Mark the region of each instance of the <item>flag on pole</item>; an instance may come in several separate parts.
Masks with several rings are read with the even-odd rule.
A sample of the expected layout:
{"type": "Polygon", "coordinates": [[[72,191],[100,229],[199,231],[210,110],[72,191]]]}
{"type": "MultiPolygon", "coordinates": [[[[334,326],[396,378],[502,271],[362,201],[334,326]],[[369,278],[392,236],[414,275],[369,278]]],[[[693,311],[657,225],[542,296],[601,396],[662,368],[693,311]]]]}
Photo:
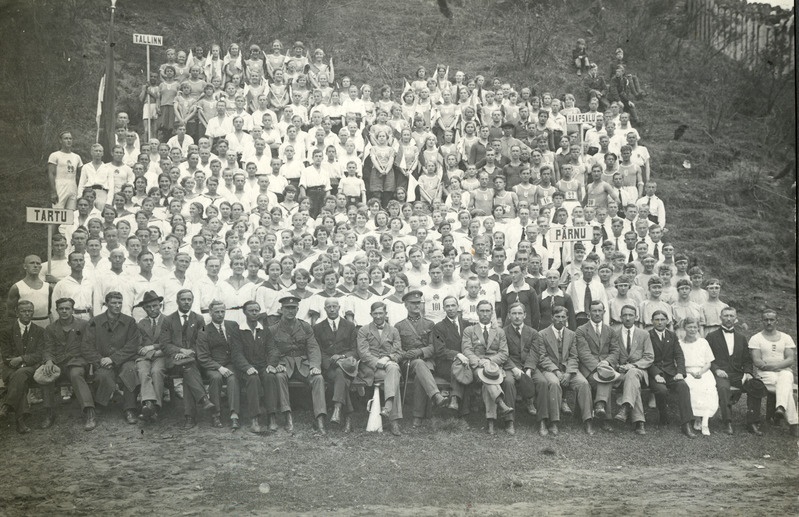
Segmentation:
{"type": "Polygon", "coordinates": [[[96,143],[99,143],[101,125],[102,107],[105,85],[105,74],[101,78],[99,85],[97,98],[96,119],[96,143]]]}

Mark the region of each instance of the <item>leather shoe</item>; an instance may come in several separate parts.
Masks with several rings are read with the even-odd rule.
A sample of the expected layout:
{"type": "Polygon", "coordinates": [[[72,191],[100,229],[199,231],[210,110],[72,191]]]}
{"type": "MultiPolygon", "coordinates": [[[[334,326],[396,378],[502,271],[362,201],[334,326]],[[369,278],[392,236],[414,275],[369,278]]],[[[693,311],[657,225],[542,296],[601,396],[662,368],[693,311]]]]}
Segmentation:
{"type": "Polygon", "coordinates": [[[30,427],[26,424],[24,414],[16,418],[16,429],[19,434],[26,434],[31,432],[30,427]]]}
{"type": "Polygon", "coordinates": [[[436,407],[443,408],[447,406],[447,400],[439,393],[434,394],[432,398],[432,402],[436,407]]]}
{"type": "Polygon", "coordinates": [[[96,421],[96,412],[94,408],[88,408],[85,410],[86,418],[84,426],[84,430],[89,431],[95,429],[97,424],[96,421]]]}
{"type": "Polygon", "coordinates": [[[238,430],[240,427],[239,417],[231,417],[231,426],[233,430],[238,430]]]}
{"type": "Polygon", "coordinates": [[[515,426],[513,421],[506,421],[505,429],[508,435],[514,435],[516,434],[515,430],[515,426]]]}
{"type": "Polygon", "coordinates": [[[540,421],[542,422],[539,422],[539,435],[543,437],[547,436],[549,433],[549,431],[544,421],[540,421]]]}
{"type": "Polygon", "coordinates": [[[528,413],[533,416],[537,416],[537,409],[535,408],[534,401],[530,399],[527,404],[526,408],[528,413]]]}
{"type": "Polygon", "coordinates": [[[212,427],[217,428],[222,428],[223,426],[220,418],[218,415],[214,415],[213,417],[212,415],[212,427]]]}
{"type": "Polygon", "coordinates": [[[733,427],[730,420],[729,422],[729,420],[724,423],[723,432],[729,435],[733,435],[734,433],[733,427]]]}
{"type": "Polygon", "coordinates": [[[508,406],[502,399],[498,399],[497,402],[497,407],[499,416],[503,416],[508,414],[514,411],[514,409],[508,406]]]}
{"type": "Polygon", "coordinates": [[[639,435],[646,435],[645,424],[644,422],[637,422],[635,425],[635,433],[639,435]]]}
{"type": "Polygon", "coordinates": [[[746,428],[748,432],[755,435],[756,436],[762,436],[763,434],[761,430],[759,428],[758,424],[754,423],[749,423],[751,424],[747,424],[746,428]]]}
{"type": "Polygon", "coordinates": [[[549,432],[556,438],[559,434],[559,430],[557,422],[553,422],[549,424],[549,432]]]}
{"type": "Polygon", "coordinates": [[[422,419],[418,417],[414,417],[412,422],[412,426],[414,429],[422,426],[422,419]]]}
{"type": "Polygon", "coordinates": [[[293,433],[294,429],[293,419],[291,411],[287,411],[286,413],[285,411],[286,419],[285,426],[285,430],[290,433],[293,433]]]}
{"type": "Polygon", "coordinates": [[[340,404],[336,404],[333,409],[333,411],[330,419],[330,423],[333,424],[340,424],[341,422],[341,408],[340,404]]]}
{"type": "Polygon", "coordinates": [[[249,429],[252,433],[259,434],[260,434],[262,430],[258,422],[258,418],[253,418],[249,429]]]}
{"type": "Polygon", "coordinates": [[[602,420],[606,418],[606,411],[604,402],[598,402],[594,404],[594,417],[597,419],[602,420]]]}
{"type": "Polygon", "coordinates": [[[561,412],[565,414],[565,415],[569,415],[572,414],[572,410],[567,402],[564,400],[561,405],[561,412]]]}
{"type": "Polygon", "coordinates": [[[347,416],[346,414],[344,424],[344,429],[343,429],[345,433],[351,433],[352,431],[352,427],[351,418],[348,414],[347,416]]]}
{"type": "Polygon", "coordinates": [[[326,435],[325,425],[324,423],[325,419],[325,415],[319,415],[316,419],[316,424],[317,430],[322,436],[326,435]]]}
{"type": "Polygon", "coordinates": [[[590,420],[585,421],[584,427],[586,432],[589,436],[591,436],[595,435],[595,431],[593,425],[592,419],[588,419],[590,420]]]}
{"type": "Polygon", "coordinates": [[[681,425],[681,430],[684,435],[689,438],[692,439],[696,438],[696,435],[691,427],[691,423],[689,421],[681,425]]]}
{"type": "Polygon", "coordinates": [[[268,415],[268,425],[269,431],[274,432],[276,432],[279,428],[277,421],[277,417],[275,413],[272,413],[268,415]]]}
{"type": "Polygon", "coordinates": [[[401,436],[402,434],[400,430],[398,422],[396,420],[392,420],[390,423],[390,433],[394,436],[401,436]]]}
{"type": "Polygon", "coordinates": [[[194,428],[196,425],[196,421],[194,417],[190,416],[185,416],[184,418],[184,422],[182,428],[182,429],[186,430],[194,428]]]}
{"type": "Polygon", "coordinates": [[[200,402],[201,405],[203,410],[209,411],[215,408],[215,406],[210,400],[207,396],[205,397],[203,397],[203,398],[200,402]]]}
{"type": "Polygon", "coordinates": [[[629,414],[629,407],[627,404],[623,404],[621,408],[617,413],[615,416],[615,419],[622,422],[626,422],[628,418],[629,414]]]}
{"type": "Polygon", "coordinates": [[[125,413],[125,419],[127,424],[133,425],[137,423],[138,421],[135,411],[131,410],[126,410],[125,413]]]}
{"type": "Polygon", "coordinates": [[[487,433],[490,435],[495,435],[494,423],[494,419],[488,419],[487,422],[487,433]]]}
{"type": "Polygon", "coordinates": [[[3,404],[1,405],[0,406],[0,418],[5,417],[10,411],[11,407],[7,404],[3,404]]]}
{"type": "Polygon", "coordinates": [[[614,428],[611,426],[609,421],[603,421],[602,424],[602,430],[611,433],[615,432],[614,428]]]}
{"type": "Polygon", "coordinates": [[[458,411],[459,409],[459,405],[458,400],[456,396],[452,396],[448,405],[447,408],[454,411],[458,411]]]}
{"type": "Polygon", "coordinates": [[[778,421],[785,418],[785,413],[786,415],[785,409],[781,406],[780,406],[775,409],[774,417],[776,421],[778,421]]]}
{"type": "Polygon", "coordinates": [[[141,411],[142,416],[145,420],[149,420],[155,416],[156,410],[155,403],[154,405],[153,401],[148,400],[144,404],[142,408],[142,413],[141,411]]]}
{"type": "Polygon", "coordinates": [[[54,411],[50,410],[49,409],[41,425],[41,429],[47,429],[51,427],[54,423],[55,421],[55,415],[54,411]]]}

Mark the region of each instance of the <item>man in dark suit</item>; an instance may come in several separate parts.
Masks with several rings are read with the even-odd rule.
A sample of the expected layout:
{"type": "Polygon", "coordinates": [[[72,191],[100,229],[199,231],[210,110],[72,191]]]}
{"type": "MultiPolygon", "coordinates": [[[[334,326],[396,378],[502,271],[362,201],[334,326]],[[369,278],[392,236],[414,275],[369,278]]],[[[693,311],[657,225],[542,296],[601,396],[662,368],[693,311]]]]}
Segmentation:
{"type": "Polygon", "coordinates": [[[163,351],[167,358],[167,368],[182,376],[183,381],[184,421],[183,429],[193,428],[196,424],[196,407],[198,403],[206,410],[210,410],[214,407],[205,391],[196,356],[196,343],[198,334],[205,324],[203,317],[199,314],[191,310],[194,300],[193,292],[187,289],[182,289],[176,294],[178,310],[163,318],[159,340],[163,351]]]}
{"type": "Polygon", "coordinates": [[[123,296],[119,291],[111,291],[105,296],[106,311],[90,320],[82,341],[82,355],[94,369],[96,385],[95,403],[103,407],[108,405],[117,389],[117,384],[121,385],[123,394],[123,408],[126,421],[130,425],[138,423],[136,408],[137,408],[135,391],[137,386],[136,368],[134,361],[141,344],[142,336],[133,317],[122,314],[123,296]]]}
{"type": "Polygon", "coordinates": [[[649,381],[647,370],[653,363],[654,355],[650,335],[645,331],[636,327],[637,311],[635,307],[630,305],[624,305],[621,310],[622,325],[617,331],[617,340],[620,344],[619,364],[618,369],[623,375],[615,385],[623,384],[622,404],[615,418],[620,421],[625,422],[631,417],[634,424],[636,434],[642,435],[646,434],[644,409],[641,394],[641,388],[646,386],[649,381]]]}
{"type": "Polygon", "coordinates": [[[462,384],[456,382],[452,377],[452,364],[458,354],[462,353],[462,335],[464,330],[473,324],[461,318],[458,299],[454,296],[448,296],[442,301],[446,316],[443,320],[435,324],[431,332],[430,340],[433,350],[434,372],[440,377],[450,382],[452,391],[448,408],[459,413],[460,417],[468,414],[470,405],[469,392],[464,390],[462,384]]]}
{"type": "Polygon", "coordinates": [[[240,392],[239,384],[233,369],[232,349],[231,340],[233,334],[239,327],[233,322],[225,321],[226,308],[224,303],[214,299],[209,305],[211,320],[198,334],[196,344],[197,360],[205,376],[209,381],[209,395],[212,403],[215,407],[212,414],[212,423],[213,427],[221,428],[221,389],[223,384],[227,384],[227,395],[230,411],[231,426],[234,430],[239,428],[240,392]]]}
{"type": "Polygon", "coordinates": [[[324,303],[325,317],[312,327],[320,349],[322,370],[327,380],[333,387],[333,411],[330,419],[330,423],[341,424],[342,408],[344,412],[344,432],[351,432],[351,415],[354,410],[349,393],[351,383],[353,378],[346,374],[343,368],[338,365],[341,360],[353,361],[357,360],[357,330],[353,323],[340,316],[340,302],[338,298],[327,298],[324,303]]]}
{"type": "Polygon", "coordinates": [[[296,318],[300,298],[293,296],[284,296],[280,300],[282,314],[279,323],[268,327],[272,334],[277,352],[274,359],[270,364],[276,374],[279,390],[280,410],[286,414],[286,430],[293,432],[293,422],[288,384],[290,379],[295,378],[304,382],[310,387],[314,414],[318,431],[325,435],[324,420],[327,412],[326,405],[324,380],[321,368],[321,353],[310,324],[296,318]]]}
{"type": "Polygon", "coordinates": [[[250,431],[254,433],[260,433],[261,429],[258,418],[261,413],[261,399],[265,400],[266,410],[269,420],[270,429],[277,430],[276,420],[278,387],[274,373],[268,371],[270,363],[276,361],[277,350],[274,345],[271,333],[268,328],[264,326],[265,314],[261,314],[260,305],[254,301],[247,301],[242,306],[242,310],[246,318],[246,323],[243,327],[236,324],[236,330],[231,335],[232,358],[238,379],[244,387],[247,398],[247,415],[251,420],[250,431]]]}
{"type": "Polygon", "coordinates": [[[34,384],[33,377],[35,371],[41,361],[44,338],[44,330],[39,326],[32,323],[35,308],[33,303],[27,300],[20,300],[16,306],[16,319],[8,326],[4,330],[0,338],[0,356],[3,360],[3,379],[8,388],[5,401],[0,408],[0,418],[12,411],[16,414],[16,428],[19,433],[24,434],[31,432],[25,421],[25,402],[29,387],[34,384]]]}
{"type": "MultiPolygon", "coordinates": [[[[492,325],[494,310],[490,302],[482,299],[477,306],[479,320],[477,324],[467,328],[463,331],[461,361],[468,364],[473,369],[475,379],[483,379],[482,371],[492,363],[502,370],[508,358],[508,349],[507,340],[504,330],[492,325]]],[[[489,434],[494,434],[494,423],[497,417],[504,417],[515,410],[504,401],[504,393],[500,385],[502,380],[494,379],[492,366],[492,379],[482,381],[481,393],[486,410],[487,428],[489,434]]],[[[504,375],[503,371],[499,371],[500,376],[504,375]]]]}
{"type": "MultiPolygon", "coordinates": [[[[413,427],[420,426],[427,410],[427,402],[431,400],[435,406],[442,407],[446,405],[446,399],[441,395],[433,376],[432,371],[434,364],[432,360],[434,349],[430,342],[430,336],[434,325],[433,321],[422,316],[423,292],[418,290],[413,290],[405,294],[402,298],[406,308],[407,314],[406,318],[396,323],[395,327],[399,333],[403,350],[400,366],[407,361],[407,368],[413,370],[415,379],[413,413],[413,427]]],[[[410,381],[409,377],[406,382],[410,381]]]]}
{"type": "MultiPolygon", "coordinates": [[[[540,412],[539,421],[539,428],[544,417],[548,415],[546,381],[539,367],[542,362],[546,363],[544,368],[551,368],[549,357],[543,353],[541,340],[538,332],[530,326],[525,324],[525,306],[519,302],[515,302],[508,309],[508,320],[504,330],[506,335],[509,357],[504,366],[505,376],[502,386],[508,406],[515,409],[517,386],[522,399],[527,401],[528,412],[537,415],[536,406],[540,412]]],[[[515,434],[514,426],[513,413],[509,413],[506,417],[506,429],[509,434],[515,434]]]]}
{"type": "Polygon", "coordinates": [[[542,436],[551,433],[556,436],[559,434],[558,426],[561,411],[571,414],[571,409],[564,403],[562,393],[563,388],[574,390],[587,435],[594,435],[591,389],[590,385],[579,369],[575,332],[567,328],[569,318],[567,309],[562,306],[555,306],[552,311],[552,325],[539,332],[543,345],[543,353],[549,357],[549,362],[539,364],[539,369],[543,374],[546,381],[547,405],[547,412],[540,416],[539,432],[542,436]]]}
{"type": "Polygon", "coordinates": [[[580,371],[595,391],[594,406],[594,418],[602,424],[604,430],[613,431],[605,419],[610,409],[609,405],[612,383],[608,382],[598,382],[594,375],[599,366],[609,367],[614,369],[618,366],[619,358],[619,345],[616,335],[609,326],[603,322],[605,314],[605,307],[603,302],[596,300],[590,304],[589,313],[589,321],[578,327],[576,334],[576,340],[580,371]]]}
{"type": "Polygon", "coordinates": [[[149,291],[144,294],[141,302],[135,306],[144,309],[146,316],[139,321],[137,325],[142,335],[142,340],[135,362],[140,384],[140,391],[142,404],[141,417],[145,420],[155,419],[162,404],[167,359],[162,349],[160,338],[164,317],[161,312],[161,304],[164,298],[153,291],[149,291]]]}
{"type": "Polygon", "coordinates": [[[760,410],[762,398],[767,395],[766,387],[760,379],[753,377],[753,365],[746,338],[734,329],[737,321],[737,310],[731,307],[726,307],[721,312],[722,328],[709,333],[706,337],[715,358],[711,365],[711,370],[715,375],[721,415],[726,433],[733,434],[733,429],[731,421],[731,387],[735,387],[747,394],[747,407],[746,426],[748,431],[758,436],[763,435],[759,428],[760,420],[760,410]]]}
{"type": "Polygon", "coordinates": [[[676,393],[679,407],[681,430],[689,439],[697,437],[691,427],[693,416],[689,388],[684,379],[686,374],[684,357],[676,334],[667,329],[669,318],[665,311],[657,310],[652,315],[653,328],[649,332],[654,354],[654,360],[648,372],[653,381],[649,386],[653,390],[660,416],[660,425],[668,425],[668,416],[667,395],[669,390],[676,393]]]}

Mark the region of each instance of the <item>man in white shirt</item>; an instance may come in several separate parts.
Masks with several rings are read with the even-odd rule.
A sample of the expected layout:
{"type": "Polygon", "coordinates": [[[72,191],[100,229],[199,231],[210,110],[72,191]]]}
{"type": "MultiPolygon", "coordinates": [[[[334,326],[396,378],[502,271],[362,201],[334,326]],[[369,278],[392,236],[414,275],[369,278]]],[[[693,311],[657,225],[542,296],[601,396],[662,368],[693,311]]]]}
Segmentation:
{"type": "Polygon", "coordinates": [[[206,128],[206,135],[215,141],[232,132],[234,128],[233,127],[232,117],[227,115],[226,104],[223,100],[216,103],[216,116],[210,119],[206,128]]]}

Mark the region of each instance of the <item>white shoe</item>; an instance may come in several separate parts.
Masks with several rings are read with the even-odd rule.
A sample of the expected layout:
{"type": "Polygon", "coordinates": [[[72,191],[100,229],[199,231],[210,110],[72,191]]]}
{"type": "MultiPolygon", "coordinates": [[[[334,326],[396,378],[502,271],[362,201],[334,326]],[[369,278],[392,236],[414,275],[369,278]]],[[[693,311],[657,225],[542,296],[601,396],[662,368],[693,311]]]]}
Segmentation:
{"type": "Polygon", "coordinates": [[[710,436],[710,434],[709,427],[705,426],[703,426],[702,425],[701,430],[702,435],[706,436],[710,436]]]}

